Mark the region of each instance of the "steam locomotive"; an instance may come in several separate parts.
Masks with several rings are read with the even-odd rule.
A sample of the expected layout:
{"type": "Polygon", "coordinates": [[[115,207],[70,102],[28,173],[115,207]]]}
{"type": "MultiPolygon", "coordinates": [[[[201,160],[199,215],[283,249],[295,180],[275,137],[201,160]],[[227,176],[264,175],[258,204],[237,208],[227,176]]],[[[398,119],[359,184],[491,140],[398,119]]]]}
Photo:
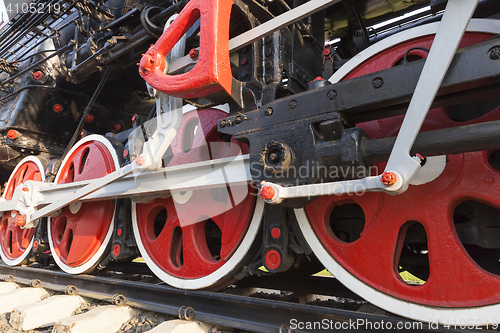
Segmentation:
{"type": "Polygon", "coordinates": [[[24,3],[0,34],[0,174],[4,183],[0,209],[0,254],[4,263],[14,266],[47,259],[69,274],[89,273],[115,262],[129,262],[140,255],[158,277],[173,287],[187,289],[222,289],[250,275],[275,274],[286,277],[328,269],[340,282],[370,302],[390,312],[423,321],[485,325],[498,319],[500,275],[500,130],[500,7],[496,0],[165,0],[37,0],[24,3]],[[418,282],[407,282],[400,273],[409,272],[418,282]]]}

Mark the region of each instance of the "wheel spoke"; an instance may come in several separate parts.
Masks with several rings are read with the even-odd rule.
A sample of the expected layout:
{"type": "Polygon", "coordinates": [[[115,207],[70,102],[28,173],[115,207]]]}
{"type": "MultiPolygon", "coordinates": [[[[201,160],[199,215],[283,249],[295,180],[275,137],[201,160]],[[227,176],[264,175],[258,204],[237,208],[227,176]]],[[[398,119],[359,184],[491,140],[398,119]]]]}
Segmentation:
{"type": "Polygon", "coordinates": [[[5,217],[2,217],[2,229],[3,231],[1,235],[2,239],[1,238],[2,245],[2,249],[8,249],[10,240],[9,239],[9,234],[11,229],[10,224],[7,217],[3,216],[5,217]]]}
{"type": "Polygon", "coordinates": [[[183,233],[183,243],[184,263],[182,270],[191,274],[195,274],[199,276],[209,275],[214,269],[222,264],[213,258],[206,244],[206,237],[203,223],[185,225],[182,229],[183,233]]]}
{"type": "Polygon", "coordinates": [[[500,209],[500,188],[497,184],[500,180],[500,172],[499,172],[491,167],[488,162],[488,152],[486,151],[466,153],[467,158],[466,158],[464,163],[460,180],[457,184],[453,191],[457,200],[464,198],[470,197],[488,204],[500,209]]]}
{"type": "Polygon", "coordinates": [[[437,209],[437,204],[432,211],[427,213],[427,219],[426,230],[428,234],[429,259],[431,275],[426,285],[426,297],[430,298],[434,295],[440,295],[441,299],[440,306],[457,306],[464,300],[479,299],[488,299],[492,296],[489,290],[498,286],[500,282],[499,277],[485,271],[471,259],[455,235],[453,229],[453,220],[450,220],[450,215],[447,209],[437,209]],[[457,297],[457,290],[460,290],[459,297],[457,297]],[[460,287],[467,284],[467,288],[460,287]],[[478,285],[476,281],[482,281],[478,285]]]}
{"type": "Polygon", "coordinates": [[[174,212],[175,213],[170,212],[165,222],[165,225],[156,239],[152,241],[157,250],[162,250],[160,249],[166,245],[164,244],[169,244],[172,240],[173,235],[174,233],[174,229],[179,226],[177,222],[177,220],[175,216],[171,216],[176,213],[174,212]]]}
{"type": "MultiPolygon", "coordinates": [[[[247,227],[240,222],[245,220],[245,217],[252,214],[251,206],[242,201],[242,202],[238,204],[232,209],[225,212],[225,213],[212,218],[214,222],[218,225],[222,232],[221,243],[221,248],[220,255],[222,259],[227,260],[233,253],[236,248],[236,244],[240,242],[243,235],[242,231],[247,227]],[[222,222],[218,220],[223,220],[222,222]]],[[[255,202],[255,197],[252,197],[244,199],[251,202],[255,202]]],[[[231,194],[234,200],[232,193],[235,193],[233,188],[231,194]]],[[[249,188],[245,189],[249,191],[249,188]]]]}
{"type": "Polygon", "coordinates": [[[62,236],[59,242],[58,243],[58,248],[60,252],[60,256],[66,260],[64,261],[68,261],[68,255],[69,253],[68,248],[69,240],[72,228],[67,226],[66,226],[63,231],[62,236]]]}
{"type": "MultiPolygon", "coordinates": [[[[176,205],[181,225],[183,225],[183,218],[190,216],[186,221],[192,222],[203,221],[209,218],[213,220],[215,217],[220,216],[232,208],[231,200],[227,188],[223,187],[224,188],[217,188],[195,191],[190,201],[195,202],[203,203],[203,211],[193,211],[192,203],[186,206],[180,205],[182,206],[176,205]]],[[[218,219],[219,222],[223,222],[220,225],[214,220],[222,231],[224,227],[223,219],[218,219]]]]}
{"type": "Polygon", "coordinates": [[[25,181],[32,180],[41,181],[41,177],[40,172],[36,166],[30,164],[29,166],[28,164],[26,171],[22,180],[23,184],[25,181]]]}

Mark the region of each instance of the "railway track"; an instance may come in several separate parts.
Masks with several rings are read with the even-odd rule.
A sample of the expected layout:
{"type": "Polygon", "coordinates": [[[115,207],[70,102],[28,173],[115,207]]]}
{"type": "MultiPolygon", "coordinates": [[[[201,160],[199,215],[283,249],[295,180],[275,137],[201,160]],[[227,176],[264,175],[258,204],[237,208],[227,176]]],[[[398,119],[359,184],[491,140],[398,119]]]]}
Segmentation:
{"type": "MultiPolygon", "coordinates": [[[[124,322],[118,332],[134,332],[122,329],[137,327],[140,322],[150,328],[161,321],[173,320],[177,317],[186,320],[207,323],[203,328],[209,332],[217,332],[221,326],[237,332],[328,332],[350,330],[361,332],[394,331],[449,332],[471,332],[480,330],[460,329],[459,325],[455,327],[438,326],[434,323],[424,323],[393,316],[356,311],[352,310],[368,303],[359,300],[355,301],[345,297],[356,297],[341,286],[336,279],[327,277],[317,277],[295,278],[291,281],[269,277],[250,278],[221,292],[179,290],[165,285],[153,276],[144,265],[134,263],[118,272],[112,268],[95,275],[81,275],[73,276],[56,270],[27,267],[12,267],[0,263],[0,279],[5,282],[14,282],[23,288],[41,288],[49,292],[52,296],[60,294],[77,295],[91,300],[100,307],[112,305],[133,308],[128,317],[135,315],[132,323],[124,322]],[[135,311],[145,311],[154,312],[155,323],[146,315],[140,316],[135,311]],[[342,296],[332,303],[333,295],[342,296]],[[348,306],[338,300],[347,300],[348,306]]],[[[49,327],[37,332],[51,332],[49,327]]],[[[140,332],[144,328],[139,327],[136,332],[140,332]]],[[[52,332],[58,332],[56,327],[52,332]]]]}

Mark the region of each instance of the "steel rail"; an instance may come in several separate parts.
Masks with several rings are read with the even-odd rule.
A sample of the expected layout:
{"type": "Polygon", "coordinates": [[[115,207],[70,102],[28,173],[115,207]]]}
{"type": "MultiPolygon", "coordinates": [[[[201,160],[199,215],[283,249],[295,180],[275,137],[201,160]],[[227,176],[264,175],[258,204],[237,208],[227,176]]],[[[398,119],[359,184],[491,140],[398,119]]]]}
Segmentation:
{"type": "MultiPolygon", "coordinates": [[[[105,301],[112,301],[114,295],[121,295],[126,299],[124,303],[132,307],[178,316],[181,308],[192,307],[194,311],[194,319],[219,325],[227,326],[247,331],[262,333],[276,333],[281,331],[283,325],[287,327],[286,333],[293,318],[298,323],[328,323],[328,327],[298,329],[289,331],[298,333],[313,332],[332,332],[332,326],[348,323],[352,327],[353,323],[366,323],[356,327],[358,332],[378,332],[382,330],[376,326],[384,323],[386,328],[390,326],[394,328],[385,331],[406,331],[399,329],[395,329],[398,325],[419,325],[417,322],[402,318],[383,315],[377,315],[311,305],[306,305],[266,299],[235,295],[219,292],[197,291],[180,290],[166,286],[126,280],[85,275],[70,275],[65,273],[48,270],[25,267],[11,267],[1,263],[0,268],[0,278],[10,280],[23,285],[30,285],[34,279],[41,281],[40,287],[54,291],[63,292],[69,286],[75,286],[79,295],[105,301]]],[[[430,327],[428,323],[422,323],[422,329],[418,329],[419,332],[480,332],[469,330],[447,329],[443,327],[430,327]]]]}

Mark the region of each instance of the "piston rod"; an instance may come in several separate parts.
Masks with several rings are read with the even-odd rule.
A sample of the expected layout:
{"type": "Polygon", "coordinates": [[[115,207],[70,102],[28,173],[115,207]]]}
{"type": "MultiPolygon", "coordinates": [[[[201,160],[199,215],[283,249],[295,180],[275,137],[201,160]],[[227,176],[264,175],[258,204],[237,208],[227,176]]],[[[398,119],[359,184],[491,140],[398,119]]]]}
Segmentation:
{"type": "MultiPolygon", "coordinates": [[[[500,121],[489,122],[442,129],[419,133],[411,150],[412,155],[418,153],[424,156],[433,156],[449,154],[456,154],[483,150],[500,149],[500,121]]],[[[363,153],[363,160],[367,165],[379,162],[387,161],[394,145],[396,137],[391,137],[382,139],[372,140],[366,139],[362,141],[363,153]]]]}

